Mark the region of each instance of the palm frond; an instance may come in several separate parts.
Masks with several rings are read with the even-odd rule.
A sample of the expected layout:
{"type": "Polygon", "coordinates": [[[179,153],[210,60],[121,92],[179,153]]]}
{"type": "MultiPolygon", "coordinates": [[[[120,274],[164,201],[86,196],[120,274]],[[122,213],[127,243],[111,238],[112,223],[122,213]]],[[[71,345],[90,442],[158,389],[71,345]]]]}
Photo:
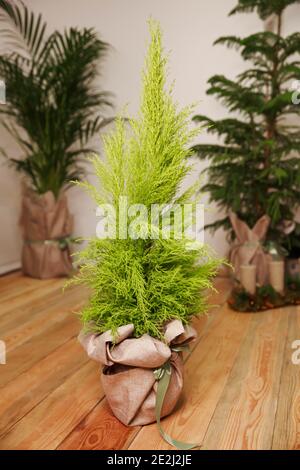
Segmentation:
{"type": "Polygon", "coordinates": [[[33,12],[29,10],[23,2],[13,2],[6,0],[0,0],[0,23],[4,22],[7,25],[5,29],[1,29],[0,35],[9,39],[9,45],[16,47],[24,53],[34,57],[37,55],[43,43],[47,25],[42,19],[42,15],[40,14],[36,16],[33,12]]]}
{"type": "Polygon", "coordinates": [[[93,28],[71,28],[62,32],[56,31],[46,37],[46,24],[40,14],[36,15],[20,2],[11,3],[6,0],[0,0],[0,24],[4,26],[1,30],[1,34],[7,41],[7,52],[0,55],[0,73],[7,85],[7,105],[1,109],[2,120],[8,131],[19,144],[23,152],[24,161],[12,160],[17,170],[27,174],[35,190],[39,192],[53,191],[56,196],[64,185],[70,181],[70,175],[81,175],[82,171],[78,165],[80,158],[87,153],[89,140],[113,119],[104,116],[105,109],[111,105],[111,94],[95,88],[95,81],[99,76],[100,70],[99,65],[106,56],[109,45],[100,39],[93,28]],[[19,48],[9,53],[9,46],[18,44],[19,48]]]}

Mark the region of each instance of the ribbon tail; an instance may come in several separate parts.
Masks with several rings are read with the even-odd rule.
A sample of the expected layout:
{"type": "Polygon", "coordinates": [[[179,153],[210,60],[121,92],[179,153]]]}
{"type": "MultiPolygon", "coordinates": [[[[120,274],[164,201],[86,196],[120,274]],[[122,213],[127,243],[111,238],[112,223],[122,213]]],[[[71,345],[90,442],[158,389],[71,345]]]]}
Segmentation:
{"type": "Polygon", "coordinates": [[[169,363],[168,367],[164,369],[164,372],[161,377],[158,381],[155,410],[157,425],[160,433],[163,439],[172,446],[173,446],[181,450],[188,450],[201,446],[196,444],[191,444],[180,441],[174,439],[166,433],[163,429],[161,425],[161,412],[164,401],[170,381],[171,377],[171,368],[169,363]]]}

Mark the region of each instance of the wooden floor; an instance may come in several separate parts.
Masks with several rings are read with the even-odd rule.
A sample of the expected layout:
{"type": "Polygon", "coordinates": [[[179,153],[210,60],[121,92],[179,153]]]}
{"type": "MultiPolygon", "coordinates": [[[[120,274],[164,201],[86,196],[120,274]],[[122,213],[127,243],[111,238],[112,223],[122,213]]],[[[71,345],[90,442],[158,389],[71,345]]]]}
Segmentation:
{"type": "MultiPolygon", "coordinates": [[[[168,445],[161,439],[155,425],[133,428],[122,425],[111,413],[102,392],[99,377],[99,365],[87,358],[76,339],[80,326],[73,312],[81,307],[87,298],[87,292],[77,287],[62,293],[63,280],[39,281],[24,277],[18,273],[0,278],[0,339],[7,343],[7,365],[0,365],[0,449],[169,449],[168,445]]],[[[216,282],[221,292],[210,301],[221,306],[212,308],[211,315],[194,322],[200,338],[185,359],[185,378],[184,395],[176,411],[162,422],[164,429],[176,439],[200,443],[203,449],[300,449],[300,365],[292,365],[292,342],[300,337],[300,307],[293,307],[256,314],[239,314],[230,310],[224,302],[230,286],[228,281],[220,279],[216,282]]]]}

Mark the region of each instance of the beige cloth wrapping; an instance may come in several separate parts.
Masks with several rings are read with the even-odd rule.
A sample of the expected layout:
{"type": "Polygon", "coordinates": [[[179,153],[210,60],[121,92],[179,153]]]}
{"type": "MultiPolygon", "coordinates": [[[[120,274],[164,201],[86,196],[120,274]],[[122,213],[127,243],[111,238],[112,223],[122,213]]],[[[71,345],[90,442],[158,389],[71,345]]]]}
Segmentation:
{"type": "Polygon", "coordinates": [[[230,263],[234,266],[236,279],[240,279],[240,275],[239,270],[241,265],[246,264],[256,265],[256,270],[257,280],[260,285],[263,285],[268,282],[268,264],[269,256],[264,251],[261,244],[265,237],[270,223],[270,218],[266,215],[262,216],[256,223],[254,227],[250,229],[247,224],[239,219],[235,213],[230,212],[229,217],[237,239],[237,241],[233,246],[230,252],[230,263]]]}
{"type": "Polygon", "coordinates": [[[166,416],[172,412],[178,400],[183,387],[183,365],[181,353],[172,351],[171,347],[186,345],[196,338],[196,331],[190,326],[183,326],[180,320],[173,320],[166,325],[165,332],[166,344],[146,334],[138,338],[131,337],[135,327],[131,324],[118,328],[114,344],[110,330],[100,335],[80,333],[79,339],[89,357],[103,364],[101,379],[104,391],[109,404],[116,417],[123,423],[127,425],[145,425],[155,421],[155,410],[157,383],[153,371],[163,366],[169,359],[172,367],[171,379],[163,406],[161,416],[166,416]]]}
{"type": "Polygon", "coordinates": [[[73,228],[73,218],[70,214],[68,208],[66,195],[62,193],[57,200],[50,191],[42,195],[39,195],[27,188],[23,190],[23,197],[20,222],[24,241],[22,253],[22,267],[24,274],[37,278],[49,278],[61,276],[69,274],[72,269],[72,265],[69,248],[62,249],[53,239],[61,239],[71,235],[73,228]]]}

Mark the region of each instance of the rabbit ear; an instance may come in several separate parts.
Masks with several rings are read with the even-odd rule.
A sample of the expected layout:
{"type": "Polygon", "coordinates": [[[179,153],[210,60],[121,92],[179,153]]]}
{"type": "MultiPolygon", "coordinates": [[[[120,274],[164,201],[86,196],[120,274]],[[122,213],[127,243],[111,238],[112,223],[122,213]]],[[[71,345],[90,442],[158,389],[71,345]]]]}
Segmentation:
{"type": "Polygon", "coordinates": [[[260,240],[262,240],[265,236],[269,227],[271,221],[269,216],[268,215],[264,215],[258,220],[252,230],[258,238],[260,240]]]}
{"type": "Polygon", "coordinates": [[[233,228],[237,238],[240,243],[242,243],[246,242],[249,238],[249,234],[251,231],[246,223],[239,219],[237,215],[234,213],[230,211],[229,213],[229,217],[233,228]]]}

